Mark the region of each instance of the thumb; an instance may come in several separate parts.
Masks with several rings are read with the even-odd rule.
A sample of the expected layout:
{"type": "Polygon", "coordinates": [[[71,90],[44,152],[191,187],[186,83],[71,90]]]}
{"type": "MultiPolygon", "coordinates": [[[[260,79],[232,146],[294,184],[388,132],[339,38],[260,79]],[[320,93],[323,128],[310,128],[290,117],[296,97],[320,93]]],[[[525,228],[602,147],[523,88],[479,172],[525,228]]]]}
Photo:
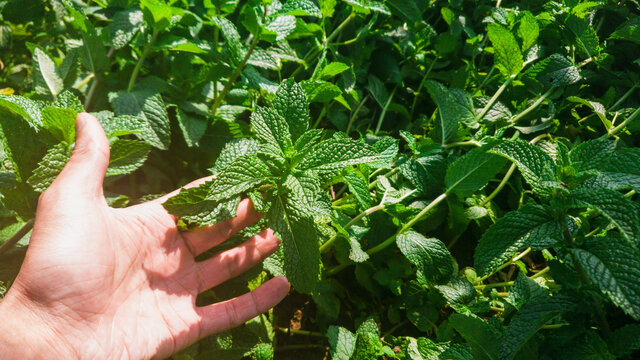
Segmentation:
{"type": "Polygon", "coordinates": [[[80,191],[90,196],[103,197],[103,181],[109,162],[110,153],[108,141],[102,127],[95,117],[87,113],[82,113],[77,116],[75,125],[76,131],[76,140],[74,149],[68,162],[56,180],[60,186],[67,188],[71,191],[80,191]]]}

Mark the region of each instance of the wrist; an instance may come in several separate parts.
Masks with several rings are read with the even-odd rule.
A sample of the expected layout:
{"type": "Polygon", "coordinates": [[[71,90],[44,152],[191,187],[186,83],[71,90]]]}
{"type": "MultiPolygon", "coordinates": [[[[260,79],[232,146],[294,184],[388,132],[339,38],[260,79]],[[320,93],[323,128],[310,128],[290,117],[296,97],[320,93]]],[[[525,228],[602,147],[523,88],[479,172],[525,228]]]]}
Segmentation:
{"type": "Polygon", "coordinates": [[[0,360],[47,358],[74,359],[78,357],[72,348],[61,335],[63,331],[50,323],[47,314],[42,313],[30,306],[28,301],[21,298],[10,290],[6,297],[0,303],[0,348],[0,360]]]}

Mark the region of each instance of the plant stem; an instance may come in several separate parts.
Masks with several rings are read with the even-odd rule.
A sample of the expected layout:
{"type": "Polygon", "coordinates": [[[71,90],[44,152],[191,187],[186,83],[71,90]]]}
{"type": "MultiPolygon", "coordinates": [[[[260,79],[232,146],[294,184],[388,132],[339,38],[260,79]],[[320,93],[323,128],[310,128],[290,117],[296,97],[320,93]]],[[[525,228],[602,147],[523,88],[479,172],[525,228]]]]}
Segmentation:
{"type": "MultiPolygon", "coordinates": [[[[343,229],[346,230],[357,223],[362,219],[367,216],[371,214],[384,209],[386,207],[382,204],[379,204],[368,209],[362,212],[355,217],[344,226],[343,229]]],[[[320,246],[320,252],[326,252],[330,247],[341,235],[337,233],[335,235],[320,246]]]]}
{"type": "Polygon", "coordinates": [[[516,123],[521,119],[532,111],[536,109],[547,97],[551,95],[551,94],[555,89],[555,87],[553,87],[548,90],[541,96],[532,104],[524,110],[517,115],[512,118],[511,121],[512,123],[516,123]]]}
{"type": "Polygon", "coordinates": [[[515,79],[516,75],[511,75],[500,87],[488,102],[477,117],[481,121],[487,113],[497,100],[502,93],[511,83],[514,79],[515,79]]]}
{"type": "Polygon", "coordinates": [[[380,337],[383,338],[384,338],[392,334],[397,330],[410,322],[408,321],[410,320],[406,319],[402,321],[395,325],[387,331],[380,337]]]}
{"type": "Polygon", "coordinates": [[[151,51],[151,47],[156,40],[158,36],[158,30],[154,29],[150,41],[146,44],[140,57],[132,73],[128,84],[127,91],[130,92],[132,91],[135,85],[136,80],[140,70],[144,62],[144,61],[151,51]]]}
{"type": "Polygon", "coordinates": [[[533,279],[537,278],[541,276],[549,271],[550,271],[550,266],[549,268],[548,266],[536,273],[532,276],[529,278],[533,279]]]}
{"type": "Polygon", "coordinates": [[[640,85],[636,84],[635,84],[615,103],[612,106],[609,111],[614,111],[631,95],[640,85]]]}
{"type": "Polygon", "coordinates": [[[278,352],[292,350],[298,350],[319,349],[325,349],[326,347],[325,345],[315,344],[302,344],[300,345],[289,345],[279,346],[275,347],[274,351],[278,352]]]}
{"type": "Polygon", "coordinates": [[[0,256],[12,248],[16,244],[33,228],[34,223],[34,219],[31,219],[24,224],[15,234],[0,247],[0,256]]]}
{"type": "Polygon", "coordinates": [[[516,164],[512,164],[511,166],[499,184],[489,196],[482,201],[479,205],[480,207],[484,207],[485,206],[493,200],[501,191],[508,182],[508,181],[514,172],[516,168],[516,164]]]}
{"type": "Polygon", "coordinates": [[[479,290],[481,289],[483,290],[489,288],[499,287],[508,286],[512,286],[514,283],[514,281],[508,281],[506,282],[501,282],[488,284],[484,285],[475,285],[474,287],[479,290]]]}
{"type": "Polygon", "coordinates": [[[415,108],[416,107],[419,96],[426,80],[430,74],[436,62],[436,60],[434,59],[423,77],[415,94],[411,109],[410,116],[412,120],[415,108]]]}
{"type": "Polygon", "coordinates": [[[617,126],[612,129],[611,130],[608,134],[603,135],[602,138],[606,138],[614,136],[619,132],[623,130],[630,123],[639,115],[640,115],[640,108],[638,108],[623,122],[617,126]]]}
{"type": "Polygon", "coordinates": [[[481,91],[481,90],[491,77],[495,71],[496,67],[492,67],[489,72],[485,77],[474,93],[473,96],[480,93],[481,91]]]}
{"type": "Polygon", "coordinates": [[[457,142],[453,143],[447,144],[444,146],[446,150],[447,149],[455,147],[464,146],[471,146],[480,147],[483,145],[479,142],[474,140],[470,140],[468,141],[457,142]]]}
{"type": "MultiPolygon", "coordinates": [[[[445,200],[448,195],[447,193],[443,193],[432,201],[432,202],[419,213],[416,215],[399,230],[393,235],[388,238],[383,242],[372,248],[365,252],[370,256],[376,254],[395,242],[397,235],[401,234],[413,226],[438,205],[444,200],[445,200]]],[[[327,270],[327,275],[332,275],[340,271],[351,264],[341,264],[327,270]]]]}
{"type": "Polygon", "coordinates": [[[562,323],[558,324],[555,324],[545,325],[540,329],[550,330],[557,329],[565,326],[569,326],[571,324],[567,323],[562,323]]]}
{"type": "Polygon", "coordinates": [[[357,115],[366,102],[369,98],[369,94],[367,94],[354,110],[351,116],[345,132],[346,132],[348,135],[357,115]]]}
{"type": "Polygon", "coordinates": [[[89,83],[95,76],[95,74],[93,73],[91,73],[80,82],[75,88],[79,90],[81,89],[89,83]]]}
{"type": "Polygon", "coordinates": [[[487,279],[503,269],[509,266],[519,260],[533,250],[529,247],[524,251],[520,254],[516,256],[511,260],[505,263],[500,266],[494,271],[484,276],[479,279],[481,282],[487,279]]]}
{"type": "Polygon", "coordinates": [[[211,113],[215,115],[218,108],[230,90],[234,83],[240,75],[242,71],[246,65],[251,55],[255,49],[259,41],[259,36],[254,36],[250,45],[244,57],[241,62],[234,70],[228,79],[223,89],[214,100],[214,103],[211,109],[211,113]]]}
{"type": "Polygon", "coordinates": [[[314,336],[321,337],[326,337],[327,335],[323,333],[305,330],[296,330],[282,327],[274,326],[274,329],[287,334],[296,335],[314,336]]]}
{"type": "Polygon", "coordinates": [[[393,90],[386,102],[381,114],[374,133],[376,135],[378,134],[380,130],[385,116],[388,108],[391,103],[392,100],[398,87],[397,85],[393,90]]]}

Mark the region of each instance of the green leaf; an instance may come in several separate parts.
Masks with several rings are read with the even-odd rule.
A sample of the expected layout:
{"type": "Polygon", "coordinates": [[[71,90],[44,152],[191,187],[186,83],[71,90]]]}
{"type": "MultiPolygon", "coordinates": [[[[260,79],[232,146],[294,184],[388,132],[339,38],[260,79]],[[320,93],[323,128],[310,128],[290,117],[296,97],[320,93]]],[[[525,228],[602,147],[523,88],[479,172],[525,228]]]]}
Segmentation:
{"type": "Polygon", "coordinates": [[[258,140],[264,143],[276,145],[281,152],[282,157],[293,148],[288,122],[277,111],[272,108],[267,108],[261,107],[252,113],[251,118],[251,126],[258,140]]]}
{"type": "Polygon", "coordinates": [[[279,13],[287,15],[302,16],[309,16],[321,18],[323,14],[314,2],[310,0],[290,0],[283,4],[281,9],[280,9],[279,13]]]}
{"type": "Polygon", "coordinates": [[[65,90],[57,96],[56,100],[54,101],[52,105],[57,108],[66,109],[72,110],[77,113],[81,113],[85,111],[81,101],[78,98],[78,97],[68,90],[65,90]]]}
{"type": "Polygon", "coordinates": [[[42,110],[42,117],[43,127],[53,135],[55,136],[58,141],[64,141],[68,144],[75,142],[75,125],[77,114],[74,110],[58,108],[56,107],[48,106],[42,110]]]}
{"type": "Polygon", "coordinates": [[[33,72],[35,88],[36,92],[40,94],[46,95],[50,94],[54,96],[58,95],[64,88],[64,83],[52,59],[43,51],[40,48],[36,47],[33,52],[33,72]]]}
{"type": "Polygon", "coordinates": [[[150,151],[149,145],[140,141],[125,139],[117,139],[110,144],[110,156],[109,165],[106,174],[107,177],[111,176],[128,174],[133,172],[143,165],[150,151]]]}
{"type": "Polygon", "coordinates": [[[110,45],[114,47],[116,50],[124,47],[131,41],[141,28],[143,24],[143,13],[140,9],[131,8],[116,12],[112,19],[112,21],[106,28],[106,30],[109,35],[109,39],[110,45]]]}
{"type": "Polygon", "coordinates": [[[486,185],[490,179],[494,177],[504,166],[507,161],[499,156],[487,152],[487,147],[473,149],[449,165],[445,179],[445,184],[447,188],[447,192],[451,192],[463,197],[469,196],[486,185]]]}
{"type": "Polygon", "coordinates": [[[254,155],[258,153],[259,144],[256,140],[247,138],[241,138],[239,139],[234,139],[226,144],[217,159],[214,167],[208,170],[213,174],[217,174],[228,165],[234,162],[239,157],[247,155],[254,155]]]}
{"type": "Polygon", "coordinates": [[[556,173],[554,160],[540,148],[523,141],[518,140],[516,141],[502,141],[491,147],[489,152],[503,156],[514,162],[520,171],[523,177],[532,188],[535,193],[546,197],[558,189],[563,190],[556,173]]]}
{"type": "Polygon", "coordinates": [[[323,67],[321,71],[317,74],[316,78],[319,80],[328,80],[350,69],[350,66],[340,62],[332,62],[323,67]]]}
{"type": "Polygon", "coordinates": [[[565,227],[562,221],[555,219],[548,208],[529,202],[517,210],[509,212],[486,230],[480,239],[474,255],[474,263],[479,275],[489,274],[519,251],[530,247],[534,250],[542,250],[554,244],[559,240],[565,227]]]}
{"type": "Polygon", "coordinates": [[[304,193],[298,182],[288,178],[285,183],[279,186],[277,194],[271,195],[268,201],[273,203],[265,215],[266,223],[275,231],[282,243],[284,262],[284,270],[287,278],[296,290],[302,293],[311,293],[315,288],[319,274],[320,257],[318,240],[313,218],[310,210],[307,205],[304,193]]]}
{"type": "Polygon", "coordinates": [[[172,197],[163,203],[164,208],[170,213],[183,220],[201,226],[212,225],[225,220],[236,216],[236,210],[240,200],[240,196],[231,197],[228,201],[220,202],[206,199],[212,184],[210,181],[195,188],[182,189],[176,196],[172,197]]]}
{"type": "Polygon", "coordinates": [[[475,110],[470,96],[466,93],[458,89],[449,90],[443,85],[435,81],[430,80],[425,83],[425,87],[438,108],[438,116],[435,129],[435,140],[444,145],[457,133],[459,121],[466,124],[475,122],[475,110]]]}
{"type": "Polygon", "coordinates": [[[150,130],[143,133],[135,134],[139,139],[161,150],[167,150],[170,144],[170,120],[161,95],[149,89],[144,89],[131,92],[124,91],[109,94],[109,100],[114,108],[117,115],[132,115],[142,118],[146,120],[150,130]]]}
{"type": "Polygon", "coordinates": [[[348,187],[351,194],[353,194],[360,207],[364,209],[368,209],[373,206],[373,202],[369,188],[369,184],[362,174],[356,171],[347,173],[343,176],[344,180],[348,187]]]}
{"type": "Polygon", "coordinates": [[[607,161],[603,163],[599,170],[602,171],[603,176],[612,184],[611,187],[615,190],[620,190],[633,189],[640,192],[640,149],[636,148],[631,148],[629,149],[622,149],[615,152],[607,161]]]}
{"type": "Polygon", "coordinates": [[[378,356],[383,354],[383,346],[380,340],[380,334],[376,323],[373,318],[369,318],[360,325],[356,332],[356,344],[354,353],[351,359],[354,360],[369,360],[378,358],[378,356]]]}
{"type": "Polygon", "coordinates": [[[619,358],[630,354],[635,351],[640,350],[640,324],[628,324],[614,331],[608,339],[607,342],[608,347],[612,354],[619,358]]]}
{"type": "Polygon", "coordinates": [[[540,29],[537,20],[533,14],[528,11],[522,12],[522,16],[519,23],[517,35],[521,38],[521,48],[523,52],[535,45],[537,41],[539,34],[540,29]]]}
{"type": "Polygon", "coordinates": [[[449,319],[449,325],[459,333],[467,342],[471,346],[474,360],[497,360],[499,357],[499,346],[500,334],[495,331],[491,326],[484,321],[476,317],[467,316],[458,314],[452,314],[449,319]]]}
{"type": "Polygon", "coordinates": [[[312,147],[300,162],[296,168],[303,171],[307,170],[311,171],[317,175],[323,183],[338,175],[344,168],[351,165],[375,162],[381,157],[369,146],[360,142],[347,138],[332,138],[323,141],[312,147]]]}
{"type": "Polygon", "coordinates": [[[48,188],[65,166],[71,155],[71,150],[69,144],[63,141],[50,149],[47,152],[34,171],[32,176],[27,181],[33,188],[36,192],[42,192],[48,188]]]}
{"type": "Polygon", "coordinates": [[[398,15],[411,23],[414,23],[422,20],[421,12],[418,8],[414,0],[386,0],[385,2],[393,14],[398,15]]]}
{"type": "Polygon", "coordinates": [[[106,114],[94,113],[94,114],[102,126],[105,133],[108,137],[117,136],[122,136],[147,132],[151,130],[146,120],[140,117],[128,115],[124,115],[116,117],[111,113],[106,114]]]}
{"type": "Polygon", "coordinates": [[[511,304],[518,309],[520,309],[524,303],[533,298],[548,296],[548,290],[543,287],[534,280],[526,276],[524,272],[520,271],[509,292],[508,299],[511,304]]]}
{"type": "Polygon", "coordinates": [[[291,15],[282,15],[278,16],[265,27],[265,29],[276,34],[275,41],[281,41],[285,39],[295,30],[296,26],[296,18],[291,15]]]}
{"type": "Polygon", "coordinates": [[[640,321],[640,251],[621,236],[610,232],[607,236],[586,238],[584,249],[570,249],[572,255],[580,265],[587,278],[597,286],[604,294],[608,296],[615,305],[619,307],[628,315],[640,321]]]}
{"type": "Polygon", "coordinates": [[[510,31],[499,25],[491,22],[488,26],[488,36],[494,48],[495,66],[502,72],[505,77],[516,75],[522,70],[524,62],[522,54],[513,34],[510,31]]]}
{"type": "Polygon", "coordinates": [[[610,39],[631,41],[640,44],[640,17],[637,16],[632,18],[625,23],[620,26],[611,34],[610,39]]]}
{"type": "Polygon", "coordinates": [[[538,62],[526,72],[527,75],[548,86],[554,87],[559,86],[565,86],[573,84],[581,80],[582,78],[579,70],[574,63],[561,54],[553,54],[548,57],[538,62]]]}
{"type": "Polygon", "coordinates": [[[104,45],[101,39],[93,25],[82,13],[72,8],[69,8],[70,14],[74,19],[71,24],[74,29],[79,32],[82,38],[82,45],[80,51],[83,61],[83,66],[90,72],[97,75],[107,68],[110,62],[104,45]]]}
{"type": "Polygon", "coordinates": [[[426,196],[436,196],[436,193],[441,193],[441,184],[431,172],[427,166],[429,158],[420,158],[416,159],[410,158],[401,158],[399,165],[400,172],[420,193],[426,196]]]}
{"type": "Polygon", "coordinates": [[[332,83],[324,81],[312,81],[304,81],[300,83],[301,87],[303,88],[307,95],[309,102],[317,102],[326,103],[341,95],[342,91],[339,87],[332,83]]]}
{"type": "Polygon", "coordinates": [[[388,9],[382,2],[371,0],[342,0],[351,5],[355,11],[367,14],[371,11],[381,13],[387,15],[391,15],[391,13],[388,9]]]}
{"type": "Polygon", "coordinates": [[[33,124],[33,119],[19,106],[8,99],[4,99],[0,98],[0,126],[2,146],[13,166],[18,181],[25,181],[30,177],[33,170],[37,167],[47,150],[33,124]]]}
{"type": "Polygon", "coordinates": [[[574,43],[579,54],[586,58],[589,58],[600,53],[599,40],[595,31],[594,27],[589,24],[586,20],[570,15],[566,21],[566,27],[572,34],[574,38],[574,43]]]}
{"type": "Polygon", "coordinates": [[[240,36],[237,29],[233,23],[227,19],[222,17],[214,17],[213,21],[220,29],[226,42],[227,47],[230,53],[233,64],[236,65],[240,64],[244,56],[246,51],[243,44],[242,44],[240,36]]]}
{"type": "Polygon", "coordinates": [[[570,311],[575,305],[575,301],[568,297],[559,295],[548,297],[539,297],[533,298],[526,302],[517,313],[513,317],[502,338],[500,349],[500,359],[512,359],[520,348],[539,330],[550,320],[562,312],[570,311]]]}
{"type": "Polygon", "coordinates": [[[429,283],[438,283],[452,276],[456,270],[453,259],[446,247],[440,240],[433,238],[427,238],[420,234],[414,231],[410,231],[397,235],[396,242],[398,247],[411,263],[415,265],[429,283]]]}
{"type": "Polygon", "coordinates": [[[171,6],[160,0],[140,0],[140,7],[143,12],[145,21],[157,31],[163,30],[170,26],[173,15],[182,15],[182,10],[171,6]]]}
{"type": "Polygon", "coordinates": [[[607,166],[610,162],[610,158],[614,152],[617,142],[606,139],[597,139],[583,142],[577,145],[570,151],[569,156],[572,165],[576,171],[586,171],[596,169],[600,169],[607,166]]]}
{"type": "Polygon", "coordinates": [[[287,121],[291,135],[291,140],[294,142],[304,133],[308,130],[310,123],[309,105],[307,99],[306,94],[303,88],[291,79],[283,81],[276,92],[275,98],[270,105],[287,121]]]}
{"type": "Polygon", "coordinates": [[[356,344],[356,335],[344,328],[332,325],[328,330],[328,339],[330,346],[331,359],[338,360],[349,360],[354,352],[356,344]]]}
{"type": "Polygon", "coordinates": [[[465,278],[453,276],[445,283],[434,285],[434,287],[445,299],[451,308],[452,308],[459,313],[468,313],[469,311],[467,305],[473,301],[476,297],[477,292],[473,285],[465,278]]]}
{"type": "Polygon", "coordinates": [[[597,188],[588,187],[584,188],[579,188],[571,192],[568,198],[571,203],[567,206],[574,207],[586,207],[593,208],[606,218],[610,220],[615,227],[619,229],[624,237],[633,243],[637,243],[640,232],[640,215],[634,203],[618,192],[603,188],[597,188]]]}
{"type": "Polygon", "coordinates": [[[221,170],[213,181],[209,192],[207,196],[208,199],[220,201],[243,192],[254,188],[270,181],[271,172],[267,165],[261,161],[254,155],[245,155],[237,158],[221,170]]]}
{"type": "Polygon", "coordinates": [[[195,147],[199,146],[200,141],[204,135],[207,129],[208,124],[207,120],[202,118],[190,116],[185,112],[180,109],[176,110],[176,117],[180,128],[184,137],[187,146],[191,147],[195,147]]]}

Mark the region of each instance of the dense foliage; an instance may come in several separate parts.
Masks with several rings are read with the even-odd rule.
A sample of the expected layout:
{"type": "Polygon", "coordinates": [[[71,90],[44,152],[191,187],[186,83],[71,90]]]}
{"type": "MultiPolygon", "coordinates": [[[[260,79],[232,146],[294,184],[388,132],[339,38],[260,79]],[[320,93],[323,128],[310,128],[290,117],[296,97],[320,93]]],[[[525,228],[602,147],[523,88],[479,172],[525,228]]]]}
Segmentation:
{"type": "Polygon", "coordinates": [[[282,306],[233,330],[204,340],[174,357],[180,359],[279,359],[307,357],[341,359],[631,359],[640,348],[640,154],[638,141],[640,106],[640,3],[636,1],[366,0],[2,0],[0,97],[1,165],[0,297],[15,276],[26,248],[39,193],[46,189],[66,162],[73,147],[75,114],[87,110],[100,120],[110,140],[111,156],[106,185],[110,206],[121,207],[157,196],[198,177],[216,175],[201,187],[184,190],[163,205],[179,218],[184,229],[215,223],[233,216],[241,197],[250,197],[264,219],[208,254],[233,246],[268,226],[282,239],[282,248],[260,267],[200,296],[202,305],[252,290],[273,275],[287,275],[295,290],[282,306]],[[293,303],[310,302],[292,320],[293,303]]]}

